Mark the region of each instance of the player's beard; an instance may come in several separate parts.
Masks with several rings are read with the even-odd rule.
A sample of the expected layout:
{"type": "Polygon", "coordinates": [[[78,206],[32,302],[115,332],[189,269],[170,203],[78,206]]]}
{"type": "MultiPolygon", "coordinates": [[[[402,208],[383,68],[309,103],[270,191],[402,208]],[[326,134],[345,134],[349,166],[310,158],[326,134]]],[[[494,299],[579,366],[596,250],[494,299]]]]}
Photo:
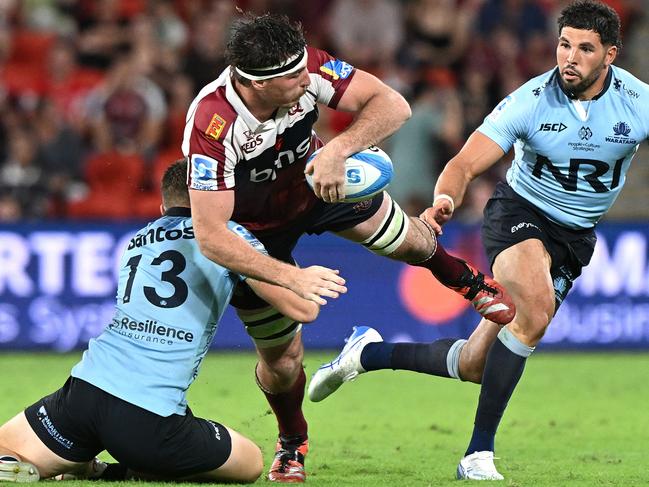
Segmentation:
{"type": "Polygon", "coordinates": [[[581,78],[579,82],[575,84],[568,84],[563,78],[563,76],[560,76],[560,80],[564,90],[571,94],[571,98],[577,98],[592,86],[600,77],[605,68],[604,62],[602,62],[589,76],[585,78],[581,78]]]}

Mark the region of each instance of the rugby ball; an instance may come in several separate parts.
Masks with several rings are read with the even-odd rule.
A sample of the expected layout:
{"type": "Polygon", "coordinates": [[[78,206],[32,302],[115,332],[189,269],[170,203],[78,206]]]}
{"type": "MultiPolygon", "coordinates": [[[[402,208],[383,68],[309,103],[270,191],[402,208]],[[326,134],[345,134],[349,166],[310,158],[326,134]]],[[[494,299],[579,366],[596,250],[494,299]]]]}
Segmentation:
{"type": "MultiPolygon", "coordinates": [[[[344,202],[356,202],[366,200],[387,188],[393,177],[393,167],[391,159],[384,151],[377,147],[373,146],[354,154],[345,160],[345,173],[346,177],[344,202]]],[[[312,176],[307,174],[306,181],[313,190],[313,185],[312,176]]],[[[321,149],[317,149],[308,159],[307,164],[311,162],[321,149]]]]}

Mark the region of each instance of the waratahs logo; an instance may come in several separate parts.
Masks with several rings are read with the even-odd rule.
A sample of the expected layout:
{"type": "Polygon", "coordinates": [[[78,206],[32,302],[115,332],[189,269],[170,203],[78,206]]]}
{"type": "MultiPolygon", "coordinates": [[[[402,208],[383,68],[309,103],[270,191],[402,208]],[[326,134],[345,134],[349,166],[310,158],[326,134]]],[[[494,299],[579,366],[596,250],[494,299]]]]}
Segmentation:
{"type": "Polygon", "coordinates": [[[608,136],[605,138],[606,142],[621,144],[633,145],[637,145],[638,142],[634,138],[629,138],[629,134],[631,133],[631,127],[625,122],[619,122],[614,125],[613,129],[614,135],[612,136],[608,136]]]}
{"type": "Polygon", "coordinates": [[[631,129],[627,123],[623,122],[619,122],[613,127],[614,135],[619,136],[627,137],[630,133],[631,129]]]}

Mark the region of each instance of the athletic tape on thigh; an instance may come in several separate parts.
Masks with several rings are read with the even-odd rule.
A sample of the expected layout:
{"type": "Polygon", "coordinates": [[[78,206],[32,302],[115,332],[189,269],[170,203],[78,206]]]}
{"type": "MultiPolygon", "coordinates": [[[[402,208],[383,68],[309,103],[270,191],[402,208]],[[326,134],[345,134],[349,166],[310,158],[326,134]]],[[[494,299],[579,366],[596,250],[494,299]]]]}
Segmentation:
{"type": "Polygon", "coordinates": [[[396,202],[390,198],[390,206],[383,220],[374,234],[362,243],[366,248],[379,255],[391,255],[403,242],[407,234],[409,226],[409,219],[396,202]]]}
{"type": "Polygon", "coordinates": [[[284,343],[290,340],[301,330],[302,324],[291,319],[283,315],[274,308],[270,307],[257,310],[237,310],[237,314],[244,324],[247,332],[259,348],[266,348],[284,343]]]}

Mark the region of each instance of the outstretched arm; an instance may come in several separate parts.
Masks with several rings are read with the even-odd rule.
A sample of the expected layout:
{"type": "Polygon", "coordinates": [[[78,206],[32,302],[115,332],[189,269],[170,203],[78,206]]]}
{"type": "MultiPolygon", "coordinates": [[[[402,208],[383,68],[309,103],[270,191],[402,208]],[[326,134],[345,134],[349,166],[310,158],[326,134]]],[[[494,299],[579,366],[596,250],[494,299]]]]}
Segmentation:
{"type": "Polygon", "coordinates": [[[321,296],[336,297],[331,294],[346,292],[345,280],[336,273],[338,272],[321,266],[316,272],[311,268],[301,269],[258,252],[241,238],[228,230],[227,223],[233,213],[234,199],[234,191],[206,191],[190,190],[190,196],[194,231],[202,253],[211,260],[237,273],[262,281],[279,285],[291,290],[303,298],[319,304],[327,303],[321,296]]]}
{"type": "Polygon", "coordinates": [[[455,208],[461,205],[467,188],[470,182],[500,160],[504,155],[502,148],[491,139],[480,132],[475,131],[469,138],[459,153],[448,162],[438,179],[435,189],[435,197],[433,205],[422,213],[421,218],[431,225],[437,234],[442,234],[441,226],[451,218],[455,208]]]}

